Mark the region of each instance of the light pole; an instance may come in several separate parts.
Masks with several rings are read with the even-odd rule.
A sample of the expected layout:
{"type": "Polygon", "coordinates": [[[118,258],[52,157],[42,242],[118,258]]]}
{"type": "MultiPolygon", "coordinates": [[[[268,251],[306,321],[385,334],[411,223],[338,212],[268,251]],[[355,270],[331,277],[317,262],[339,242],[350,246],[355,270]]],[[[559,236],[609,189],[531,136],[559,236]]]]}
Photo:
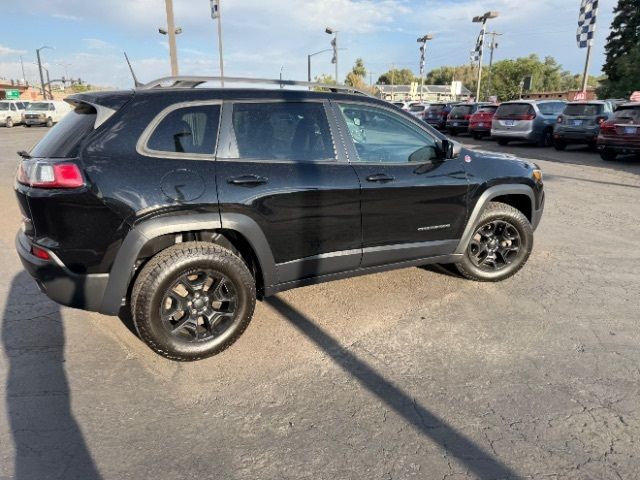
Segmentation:
{"type": "Polygon", "coordinates": [[[484,47],[484,40],[486,24],[487,20],[495,18],[499,16],[499,13],[495,11],[488,11],[483,15],[474,17],[472,20],[473,23],[482,23],[482,28],[480,33],[479,42],[479,58],[478,77],[478,81],[476,95],[476,102],[480,101],[480,88],[482,72],[483,53],[484,47]]]}
{"type": "Polygon", "coordinates": [[[335,64],[335,76],[336,86],[340,83],[338,79],[338,56],[337,37],[338,31],[333,29],[327,26],[324,32],[335,37],[331,40],[331,44],[333,51],[333,57],[331,63],[335,64]]]}
{"type": "Polygon", "coordinates": [[[433,39],[433,35],[427,34],[417,39],[417,43],[421,43],[420,48],[420,69],[421,81],[420,98],[420,102],[423,103],[423,98],[424,80],[425,64],[426,42],[433,39]]]}
{"type": "Polygon", "coordinates": [[[219,55],[221,86],[224,87],[224,73],[223,50],[222,28],[221,19],[220,4],[220,0],[210,0],[211,8],[211,13],[212,19],[217,20],[218,39],[219,55]]]}
{"type": "Polygon", "coordinates": [[[333,50],[331,49],[326,49],[310,54],[307,55],[308,59],[308,63],[307,67],[308,73],[308,82],[311,82],[311,58],[314,56],[331,51],[333,50]]]}
{"type": "Polygon", "coordinates": [[[55,64],[64,68],[65,76],[64,74],[64,78],[65,80],[69,79],[68,74],[68,67],[69,67],[73,64],[69,63],[57,63],[55,64]]]}
{"type": "Polygon", "coordinates": [[[491,35],[490,52],[489,72],[489,76],[487,90],[487,97],[491,93],[492,83],[492,66],[494,53],[494,49],[498,47],[498,43],[494,40],[496,36],[501,36],[501,33],[493,32],[487,32],[487,35],[491,35]]]}
{"type": "Polygon", "coordinates": [[[40,53],[41,50],[46,49],[53,49],[53,47],[47,46],[43,46],[37,49],[36,48],[38,66],[39,70],[39,74],[41,82],[41,84],[43,99],[46,100],[47,98],[44,81],[43,70],[40,53]]]}
{"type": "Polygon", "coordinates": [[[178,76],[178,65],[176,41],[176,35],[182,33],[182,29],[179,27],[175,28],[173,9],[173,0],[165,0],[167,21],[167,29],[160,27],[158,30],[161,35],[168,35],[171,69],[171,76],[178,76]]]}

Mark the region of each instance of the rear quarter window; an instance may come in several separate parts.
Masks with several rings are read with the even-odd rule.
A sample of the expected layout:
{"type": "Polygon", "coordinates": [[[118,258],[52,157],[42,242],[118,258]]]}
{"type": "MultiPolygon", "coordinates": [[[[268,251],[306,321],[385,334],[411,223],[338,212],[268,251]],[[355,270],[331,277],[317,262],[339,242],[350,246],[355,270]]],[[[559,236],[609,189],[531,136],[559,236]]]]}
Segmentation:
{"type": "Polygon", "coordinates": [[[171,111],[165,116],[160,121],[149,137],[146,146],[146,150],[180,156],[199,155],[214,155],[218,133],[220,113],[220,104],[209,104],[207,105],[197,105],[182,107],[171,111]]]}
{"type": "Polygon", "coordinates": [[[80,104],[63,117],[61,121],[45,135],[45,136],[34,148],[29,154],[34,157],[63,158],[72,158],[77,156],[83,139],[93,131],[96,118],[96,111],[92,106],[85,104],[80,104]]]}

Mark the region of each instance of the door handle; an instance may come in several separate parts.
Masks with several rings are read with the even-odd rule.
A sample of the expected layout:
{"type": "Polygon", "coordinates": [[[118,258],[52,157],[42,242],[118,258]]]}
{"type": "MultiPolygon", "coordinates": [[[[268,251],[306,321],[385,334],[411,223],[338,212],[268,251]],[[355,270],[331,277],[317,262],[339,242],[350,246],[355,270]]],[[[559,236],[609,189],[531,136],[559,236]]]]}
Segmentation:
{"type": "Polygon", "coordinates": [[[374,174],[367,177],[366,180],[370,182],[388,182],[392,181],[396,178],[395,177],[382,173],[377,173],[379,174],[374,174]]]}
{"type": "Polygon", "coordinates": [[[268,178],[252,174],[250,175],[244,175],[236,177],[231,177],[227,179],[227,182],[234,185],[247,186],[252,186],[264,184],[268,182],[268,178]]]}

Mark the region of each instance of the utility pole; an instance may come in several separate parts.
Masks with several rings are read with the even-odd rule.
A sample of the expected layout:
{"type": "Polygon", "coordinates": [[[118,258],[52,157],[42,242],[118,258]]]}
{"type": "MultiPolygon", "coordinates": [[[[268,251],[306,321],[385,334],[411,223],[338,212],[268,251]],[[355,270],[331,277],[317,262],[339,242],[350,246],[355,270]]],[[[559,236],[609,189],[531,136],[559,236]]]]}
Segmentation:
{"type": "Polygon", "coordinates": [[[170,57],[171,69],[171,75],[176,77],[179,73],[178,66],[177,54],[176,39],[176,29],[174,21],[173,6],[173,0],[165,0],[166,5],[167,27],[167,32],[168,36],[170,57]]]}
{"type": "Polygon", "coordinates": [[[211,4],[211,11],[212,19],[217,20],[218,41],[219,55],[220,74],[221,80],[221,87],[224,87],[224,72],[223,49],[222,26],[221,21],[220,0],[210,0],[211,4]]]}
{"type": "Polygon", "coordinates": [[[491,92],[492,84],[492,66],[494,53],[494,49],[498,47],[498,45],[495,41],[495,36],[501,36],[501,33],[493,32],[487,32],[487,35],[491,35],[490,51],[489,74],[488,84],[486,96],[488,97],[491,92]]]}
{"type": "Polygon", "coordinates": [[[488,19],[492,19],[498,17],[499,13],[494,11],[489,11],[483,15],[474,17],[472,21],[474,23],[482,23],[482,28],[478,40],[478,44],[477,46],[479,50],[478,80],[477,84],[476,97],[476,102],[480,101],[480,94],[482,71],[483,56],[484,46],[484,40],[486,28],[486,23],[488,19]]]}
{"type": "Polygon", "coordinates": [[[23,58],[24,57],[20,56],[20,60],[22,73],[22,78],[25,85],[29,83],[27,82],[24,67],[23,58]]]}
{"type": "Polygon", "coordinates": [[[50,77],[48,69],[46,69],[47,82],[47,86],[49,94],[49,100],[53,100],[53,96],[52,94],[50,77]]]}
{"type": "Polygon", "coordinates": [[[41,86],[43,98],[45,100],[47,99],[47,95],[46,93],[43,73],[43,69],[41,60],[40,51],[43,49],[47,49],[47,48],[51,49],[52,47],[47,46],[43,46],[37,49],[36,49],[38,65],[39,70],[39,74],[41,82],[41,86]]]}

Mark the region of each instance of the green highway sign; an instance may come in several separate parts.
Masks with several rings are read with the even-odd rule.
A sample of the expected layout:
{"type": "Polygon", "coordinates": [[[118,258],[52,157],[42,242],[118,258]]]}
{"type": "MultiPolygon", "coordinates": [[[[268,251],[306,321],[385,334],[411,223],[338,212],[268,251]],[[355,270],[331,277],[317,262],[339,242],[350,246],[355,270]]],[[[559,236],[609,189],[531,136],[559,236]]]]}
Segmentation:
{"type": "Polygon", "coordinates": [[[5,92],[5,98],[8,99],[15,100],[13,99],[18,99],[20,98],[20,94],[19,90],[15,89],[6,89],[5,92]]]}

